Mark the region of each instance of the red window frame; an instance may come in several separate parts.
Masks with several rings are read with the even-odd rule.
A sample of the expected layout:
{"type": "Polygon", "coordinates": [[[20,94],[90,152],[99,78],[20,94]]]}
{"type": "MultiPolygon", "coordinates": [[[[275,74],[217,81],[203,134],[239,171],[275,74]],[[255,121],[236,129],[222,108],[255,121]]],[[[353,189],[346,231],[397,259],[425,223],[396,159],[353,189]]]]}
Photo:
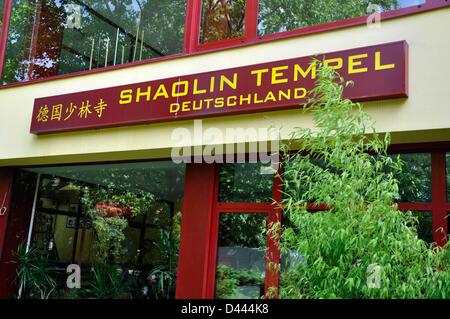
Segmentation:
{"type": "MultiPolygon", "coordinates": [[[[185,22],[185,28],[184,43],[182,52],[177,54],[141,61],[131,62],[126,64],[60,75],[56,75],[45,78],[31,80],[3,85],[0,84],[0,89],[25,85],[61,79],[84,75],[110,71],[145,64],[180,58],[189,55],[203,54],[203,53],[267,42],[282,39],[323,32],[365,24],[367,20],[365,16],[298,29],[261,36],[257,37],[258,9],[258,0],[247,0],[246,8],[245,29],[245,33],[243,37],[199,45],[200,24],[201,18],[202,0],[187,0],[185,22]]],[[[403,16],[425,12],[450,6],[449,0],[427,0],[424,4],[384,12],[380,15],[382,20],[386,20],[403,16]]],[[[1,78],[4,61],[10,17],[12,6],[12,0],[5,0],[4,16],[2,30],[0,40],[0,80],[1,78]]]]}
{"type": "Polygon", "coordinates": [[[397,144],[390,146],[389,153],[394,154],[421,153],[431,153],[431,190],[432,194],[431,202],[399,202],[398,205],[399,210],[406,211],[429,211],[432,213],[433,235],[433,240],[437,245],[442,246],[446,244],[448,240],[448,220],[447,216],[450,211],[450,198],[447,200],[447,183],[446,178],[447,174],[446,167],[446,153],[450,152],[450,142],[438,143],[397,144]]]}
{"type": "MultiPolygon", "coordinates": [[[[283,184],[280,178],[275,174],[273,179],[272,192],[273,203],[266,202],[260,203],[224,202],[219,202],[218,198],[219,190],[219,177],[220,165],[216,165],[214,188],[214,198],[212,212],[212,218],[210,234],[208,259],[207,276],[205,294],[205,298],[212,299],[215,297],[215,285],[217,262],[219,223],[220,217],[222,213],[249,214],[249,213],[262,214],[267,214],[268,228],[275,223],[281,222],[282,216],[282,210],[281,205],[283,184]]],[[[273,265],[278,265],[280,261],[280,248],[279,243],[280,237],[279,236],[267,235],[266,248],[265,297],[270,299],[278,297],[278,284],[279,276],[277,267],[273,267],[273,265]],[[272,287],[276,290],[271,291],[272,287]]]]}
{"type": "MultiPolygon", "coordinates": [[[[450,210],[450,199],[447,199],[446,164],[446,153],[450,152],[450,142],[433,143],[399,144],[390,146],[388,154],[427,153],[431,154],[431,171],[432,177],[431,184],[432,198],[431,202],[398,202],[398,208],[402,211],[432,211],[433,239],[437,245],[442,246],[447,243],[448,223],[447,214],[450,210]]],[[[283,213],[282,202],[283,183],[278,174],[274,176],[272,192],[273,203],[260,203],[222,202],[218,201],[220,165],[216,165],[215,170],[211,224],[209,232],[208,256],[207,261],[205,291],[204,298],[213,299],[215,294],[215,285],[219,224],[220,213],[268,213],[268,224],[281,222],[283,213]]],[[[271,263],[280,264],[279,237],[275,238],[268,237],[267,241],[266,270],[266,279],[265,294],[267,298],[278,298],[279,278],[279,270],[270,266],[271,263]],[[270,288],[276,288],[274,295],[268,294],[270,288]]],[[[329,210],[326,205],[319,205],[309,204],[308,208],[311,212],[329,210]]]]}

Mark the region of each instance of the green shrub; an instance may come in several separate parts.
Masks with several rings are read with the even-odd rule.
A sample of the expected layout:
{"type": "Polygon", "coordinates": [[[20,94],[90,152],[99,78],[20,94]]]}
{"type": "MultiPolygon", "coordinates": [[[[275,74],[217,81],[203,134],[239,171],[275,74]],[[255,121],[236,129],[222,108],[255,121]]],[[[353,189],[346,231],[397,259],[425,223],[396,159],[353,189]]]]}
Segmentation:
{"type": "MultiPolygon", "coordinates": [[[[280,272],[280,298],[450,298],[449,256],[447,247],[441,248],[430,246],[418,238],[412,214],[400,212],[395,204],[398,194],[398,184],[393,174],[401,172],[401,161],[387,156],[386,151],[390,141],[389,134],[381,136],[375,132],[374,125],[367,113],[363,112],[362,105],[343,98],[343,90],[348,84],[336,72],[315,61],[318,65],[318,79],[311,98],[303,112],[312,113],[315,129],[297,128],[286,148],[296,147],[299,151],[289,155],[285,161],[283,178],[285,186],[284,203],[286,224],[283,228],[281,243],[284,264],[289,264],[280,272]],[[329,210],[312,213],[306,207],[307,203],[326,205],[329,210]],[[380,279],[374,286],[369,284],[374,277],[380,279]],[[377,273],[369,273],[375,265],[377,273]]],[[[273,231],[281,225],[273,225],[273,231]]]]}

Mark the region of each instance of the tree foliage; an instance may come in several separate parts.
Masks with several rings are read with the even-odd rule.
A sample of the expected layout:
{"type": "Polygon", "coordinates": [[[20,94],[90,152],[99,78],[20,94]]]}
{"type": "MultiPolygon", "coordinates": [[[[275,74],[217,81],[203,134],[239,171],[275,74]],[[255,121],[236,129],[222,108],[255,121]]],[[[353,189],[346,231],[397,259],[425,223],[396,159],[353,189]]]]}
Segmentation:
{"type": "Polygon", "coordinates": [[[273,0],[261,0],[259,4],[260,33],[267,34],[290,30],[335,21],[367,15],[369,3],[375,3],[385,10],[394,9],[399,7],[399,0],[380,0],[376,1],[364,0],[273,0]]]}
{"type": "Polygon", "coordinates": [[[374,124],[360,104],[342,98],[343,89],[348,85],[335,71],[320,65],[318,69],[318,80],[304,112],[312,114],[315,129],[297,128],[293,134],[291,142],[284,146],[291,148],[294,142],[299,151],[287,157],[283,177],[286,191],[284,201],[287,223],[283,230],[281,247],[286,268],[282,270],[280,292],[281,298],[450,298],[450,275],[448,250],[430,246],[418,238],[416,229],[410,226],[416,222],[410,213],[400,212],[394,203],[399,196],[398,186],[393,172],[401,170],[401,160],[387,156],[386,151],[390,141],[389,133],[383,137],[375,132],[374,124]],[[330,210],[312,213],[307,210],[307,203],[326,205],[330,210]],[[368,284],[373,277],[377,279],[375,287],[368,284]],[[378,269],[373,274],[370,269],[378,269]]]}

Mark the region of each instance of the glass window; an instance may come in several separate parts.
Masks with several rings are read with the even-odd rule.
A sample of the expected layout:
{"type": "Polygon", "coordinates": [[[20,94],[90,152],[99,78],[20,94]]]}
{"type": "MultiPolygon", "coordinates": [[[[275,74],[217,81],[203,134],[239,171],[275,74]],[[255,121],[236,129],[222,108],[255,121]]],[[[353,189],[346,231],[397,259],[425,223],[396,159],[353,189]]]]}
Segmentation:
{"type": "Polygon", "coordinates": [[[450,202],[450,153],[447,153],[446,156],[446,178],[447,184],[446,182],[447,192],[447,202],[450,202]]]}
{"type": "Polygon", "coordinates": [[[259,0],[259,9],[258,36],[302,28],[310,26],[362,16],[379,11],[384,11],[426,3],[426,0],[386,0],[372,1],[373,3],[378,4],[376,8],[369,5],[372,2],[367,0],[271,0],[259,0]]]}
{"type": "Polygon", "coordinates": [[[3,22],[3,18],[4,10],[5,0],[0,0],[0,36],[1,38],[1,33],[3,22]]]}
{"type": "MultiPolygon", "coordinates": [[[[400,154],[400,157],[403,162],[403,169],[401,173],[395,175],[395,177],[399,182],[400,202],[431,202],[432,194],[431,185],[432,187],[431,162],[431,153],[413,153],[411,154],[400,154]]],[[[391,156],[395,157],[398,155],[393,155],[391,156]]]]}
{"type": "Polygon", "coordinates": [[[253,163],[240,163],[232,164],[228,163],[221,166],[219,178],[219,202],[272,202],[272,188],[274,175],[269,164],[253,163]]]}
{"type": "Polygon", "coordinates": [[[224,213],[220,215],[216,281],[216,298],[221,299],[258,299],[264,296],[266,262],[266,247],[267,215],[255,213],[248,214],[232,213],[224,213]]]}
{"type": "Polygon", "coordinates": [[[202,0],[202,16],[200,38],[200,43],[207,43],[239,37],[244,35],[245,25],[245,18],[246,0],[202,0]]]}
{"type": "Polygon", "coordinates": [[[412,215],[416,218],[416,224],[413,226],[417,228],[418,237],[428,243],[433,243],[433,231],[432,216],[432,212],[430,211],[412,211],[412,215]]]}
{"type": "Polygon", "coordinates": [[[45,258],[46,262],[52,270],[51,274],[59,285],[52,296],[56,298],[64,293],[66,276],[64,276],[68,264],[76,263],[82,266],[82,289],[78,291],[78,298],[104,298],[99,289],[109,290],[107,286],[99,287],[98,274],[89,270],[101,272],[108,268],[108,275],[124,274],[120,282],[109,283],[119,285],[118,295],[108,297],[118,297],[125,294],[133,298],[174,298],[176,272],[177,268],[185,165],[177,165],[171,162],[139,163],[36,168],[26,170],[41,175],[36,212],[34,220],[31,247],[36,254],[45,258]]]}
{"type": "Polygon", "coordinates": [[[185,0],[138,1],[134,0],[129,1],[59,0],[13,0],[13,4],[2,83],[9,83],[98,68],[159,57],[181,52],[184,39],[185,0]]]}

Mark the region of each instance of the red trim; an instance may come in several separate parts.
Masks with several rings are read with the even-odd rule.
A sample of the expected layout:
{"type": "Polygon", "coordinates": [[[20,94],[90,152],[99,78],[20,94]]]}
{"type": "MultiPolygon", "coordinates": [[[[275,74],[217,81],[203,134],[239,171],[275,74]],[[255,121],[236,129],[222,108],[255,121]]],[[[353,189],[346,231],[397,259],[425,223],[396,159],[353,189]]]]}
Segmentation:
{"type": "Polygon", "coordinates": [[[225,203],[221,202],[217,204],[217,206],[218,210],[222,213],[244,213],[242,212],[249,213],[267,213],[268,210],[270,210],[272,205],[269,203],[225,203]]]}
{"type": "MultiPolygon", "coordinates": [[[[54,76],[46,78],[8,84],[4,85],[0,85],[0,89],[32,84],[37,83],[74,77],[84,75],[93,74],[131,67],[144,64],[155,63],[168,60],[176,59],[181,57],[208,53],[228,49],[247,46],[259,43],[264,43],[289,38],[340,29],[365,24],[367,17],[360,17],[299,29],[253,38],[248,38],[244,37],[211,43],[209,44],[199,45],[197,40],[200,30],[200,18],[201,0],[188,0],[187,10],[190,10],[191,16],[185,20],[190,21],[190,25],[185,27],[188,31],[189,36],[185,36],[184,53],[175,54],[170,56],[161,57],[153,59],[141,61],[137,61],[121,65],[111,66],[87,71],[83,71],[67,74],[54,76]]],[[[386,20],[448,7],[450,6],[449,0],[428,0],[425,4],[384,12],[381,15],[382,20],[386,20]]],[[[0,63],[3,56],[0,43],[0,63]]],[[[6,3],[11,3],[11,0],[6,0],[6,3]]],[[[1,43],[6,43],[6,39],[1,43]]]]}
{"type": "Polygon", "coordinates": [[[1,87],[2,72],[3,70],[4,61],[6,50],[6,45],[8,36],[12,4],[12,0],[5,0],[3,15],[2,27],[0,31],[0,89],[1,87]]]}
{"type": "Polygon", "coordinates": [[[441,246],[447,242],[447,208],[446,175],[446,161],[445,152],[432,152],[432,194],[433,216],[433,238],[436,243],[441,246]]]}
{"type": "MultiPolygon", "coordinates": [[[[210,52],[214,51],[218,48],[234,48],[259,43],[274,41],[298,36],[307,35],[324,32],[366,24],[367,22],[367,16],[363,16],[354,18],[317,25],[278,33],[265,35],[259,37],[246,39],[245,37],[235,39],[220,41],[210,44],[197,46],[197,50],[205,52],[210,52]]],[[[449,0],[428,0],[425,4],[421,5],[408,7],[381,13],[381,20],[387,20],[400,17],[407,15],[415,14],[450,6],[449,0]]]]}
{"type": "Polygon", "coordinates": [[[400,144],[394,144],[390,146],[388,152],[391,153],[418,153],[422,152],[443,151],[450,151],[450,141],[443,141],[441,142],[416,143],[400,144]]]}
{"type": "Polygon", "coordinates": [[[409,211],[407,210],[414,211],[432,211],[433,209],[433,204],[431,203],[409,203],[401,202],[403,203],[398,203],[398,209],[404,211],[409,211]]]}

